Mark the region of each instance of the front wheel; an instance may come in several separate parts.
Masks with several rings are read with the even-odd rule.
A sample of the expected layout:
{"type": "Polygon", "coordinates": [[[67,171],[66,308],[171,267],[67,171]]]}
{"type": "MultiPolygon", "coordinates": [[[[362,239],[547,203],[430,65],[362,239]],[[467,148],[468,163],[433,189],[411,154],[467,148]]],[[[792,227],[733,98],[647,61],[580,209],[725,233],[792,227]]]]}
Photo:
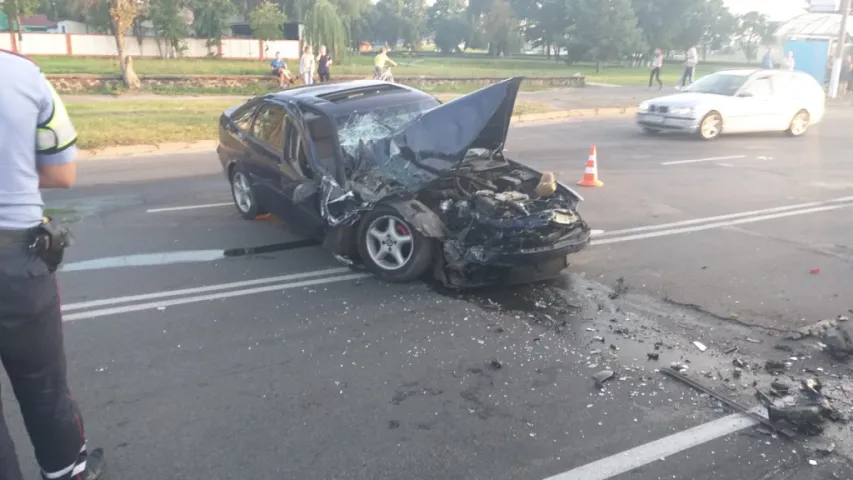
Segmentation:
{"type": "Polygon", "coordinates": [[[795,115],[786,131],[786,134],[792,137],[799,137],[806,133],[810,124],[810,114],[804,110],[802,110],[795,115]]]}
{"type": "Polygon", "coordinates": [[[394,282],[406,282],[414,280],[422,276],[430,266],[436,254],[436,241],[422,235],[411,227],[394,208],[387,206],[379,206],[363,217],[358,231],[357,244],[359,253],[367,269],[383,279],[394,282]]]}
{"type": "Polygon", "coordinates": [[[703,119],[700,124],[698,135],[704,140],[712,140],[717,138],[722,132],[723,124],[723,120],[721,116],[718,112],[709,112],[703,119]]]}

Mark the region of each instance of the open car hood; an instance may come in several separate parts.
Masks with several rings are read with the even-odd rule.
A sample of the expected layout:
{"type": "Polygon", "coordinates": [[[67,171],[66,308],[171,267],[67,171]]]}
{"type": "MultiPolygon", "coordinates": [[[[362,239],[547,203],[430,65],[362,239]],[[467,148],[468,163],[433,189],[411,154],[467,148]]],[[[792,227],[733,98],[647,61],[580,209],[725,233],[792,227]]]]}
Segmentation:
{"type": "Polygon", "coordinates": [[[514,77],[463,96],[429,110],[398,132],[392,139],[403,155],[412,159],[437,158],[445,161],[449,167],[455,167],[462,161],[469,150],[478,148],[490,150],[496,153],[502,149],[505,143],[517,95],[523,77],[514,77]]]}

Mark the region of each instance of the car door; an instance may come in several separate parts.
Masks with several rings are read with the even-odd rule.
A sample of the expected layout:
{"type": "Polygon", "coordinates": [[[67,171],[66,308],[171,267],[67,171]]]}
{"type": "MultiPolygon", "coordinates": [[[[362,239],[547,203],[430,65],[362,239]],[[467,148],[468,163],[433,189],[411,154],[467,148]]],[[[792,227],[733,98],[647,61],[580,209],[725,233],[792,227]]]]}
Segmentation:
{"type": "Polygon", "coordinates": [[[254,118],[246,140],[248,155],[243,167],[250,178],[258,201],[265,209],[278,216],[278,209],[283,197],[279,171],[283,155],[283,146],[284,110],[281,106],[269,101],[264,101],[260,106],[254,118]]]}
{"type": "Polygon", "coordinates": [[[779,108],[779,101],[774,98],[770,75],[760,75],[750,80],[737,94],[731,103],[732,108],[725,129],[730,132],[755,132],[772,130],[774,118],[778,115],[779,108]]]}
{"type": "Polygon", "coordinates": [[[220,123],[219,138],[219,143],[217,150],[224,167],[228,166],[231,163],[236,163],[242,165],[247,162],[249,155],[248,137],[255,114],[258,108],[258,103],[249,103],[238,108],[231,114],[230,118],[222,118],[220,123]]]}
{"type": "Polygon", "coordinates": [[[315,171],[308,159],[307,140],[298,127],[297,121],[290,114],[286,114],[286,124],[284,132],[284,152],[283,161],[286,167],[282,169],[282,188],[284,193],[291,201],[294,209],[288,214],[297,217],[304,234],[314,237],[322,235],[325,225],[320,213],[319,202],[319,193],[315,171]]]}
{"type": "Polygon", "coordinates": [[[773,130],[781,131],[789,128],[792,120],[798,111],[808,103],[807,99],[809,91],[800,87],[796,81],[796,76],[786,73],[781,73],[771,77],[772,86],[777,106],[773,120],[773,130]]]}

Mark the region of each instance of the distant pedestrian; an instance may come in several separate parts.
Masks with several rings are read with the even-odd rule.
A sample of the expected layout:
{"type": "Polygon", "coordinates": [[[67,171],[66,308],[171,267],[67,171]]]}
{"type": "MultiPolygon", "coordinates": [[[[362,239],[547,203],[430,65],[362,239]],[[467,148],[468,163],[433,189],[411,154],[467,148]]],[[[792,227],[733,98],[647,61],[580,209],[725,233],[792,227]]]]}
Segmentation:
{"type": "Polygon", "coordinates": [[[796,63],[795,62],[794,53],[791,51],[789,51],[782,61],[781,65],[781,69],[785,71],[794,71],[796,63]]]}
{"type": "Polygon", "coordinates": [[[655,51],[655,55],[651,63],[651,69],[649,81],[649,88],[651,88],[654,80],[656,80],[659,86],[659,90],[663,88],[663,83],[660,77],[661,71],[663,64],[663,55],[661,49],[657,48],[655,51]]]}
{"type": "Polygon", "coordinates": [[[692,47],[687,51],[684,69],[680,82],[680,87],[686,87],[688,84],[693,82],[695,68],[698,63],[698,53],[696,47],[692,47]]]}
{"type": "Polygon", "coordinates": [[[300,67],[299,71],[305,85],[313,85],[314,73],[316,65],[315,59],[313,53],[313,49],[311,45],[306,45],[303,50],[303,54],[300,59],[300,67]]]}
{"type": "Polygon", "coordinates": [[[270,64],[272,74],[277,77],[280,88],[284,88],[285,83],[293,83],[292,77],[287,67],[285,60],[281,58],[280,52],[276,52],[275,57],[270,64]]]}
{"type": "Polygon", "coordinates": [[[319,48],[317,61],[318,67],[318,74],[320,82],[326,82],[330,80],[330,73],[329,66],[333,63],[328,53],[325,45],[321,45],[319,48]]]}
{"type": "Polygon", "coordinates": [[[762,60],[762,68],[767,69],[773,69],[774,65],[772,55],[772,49],[768,49],[765,54],[762,60]]]}

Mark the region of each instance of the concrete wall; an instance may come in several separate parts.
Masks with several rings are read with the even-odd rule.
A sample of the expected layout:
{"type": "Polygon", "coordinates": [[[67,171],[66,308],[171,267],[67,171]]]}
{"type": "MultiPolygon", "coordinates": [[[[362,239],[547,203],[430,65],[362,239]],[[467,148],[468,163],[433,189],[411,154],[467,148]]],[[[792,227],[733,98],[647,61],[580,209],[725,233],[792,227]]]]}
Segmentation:
{"type": "MultiPolygon", "coordinates": [[[[21,41],[12,32],[0,32],[0,48],[34,56],[41,55],[76,56],[105,57],[118,55],[114,37],[109,35],[87,34],[33,33],[24,33],[21,41]]],[[[238,38],[223,38],[221,47],[207,47],[207,39],[187,38],[181,42],[186,48],[182,56],[186,58],[202,58],[218,54],[221,58],[253,60],[274,58],[276,52],[280,52],[285,59],[299,59],[299,42],[286,40],[266,41],[238,38]]],[[[134,57],[166,57],[171,55],[170,48],[163,42],[154,37],[142,37],[140,42],[138,38],[130,36],[125,39],[127,54],[134,57]]]]}

